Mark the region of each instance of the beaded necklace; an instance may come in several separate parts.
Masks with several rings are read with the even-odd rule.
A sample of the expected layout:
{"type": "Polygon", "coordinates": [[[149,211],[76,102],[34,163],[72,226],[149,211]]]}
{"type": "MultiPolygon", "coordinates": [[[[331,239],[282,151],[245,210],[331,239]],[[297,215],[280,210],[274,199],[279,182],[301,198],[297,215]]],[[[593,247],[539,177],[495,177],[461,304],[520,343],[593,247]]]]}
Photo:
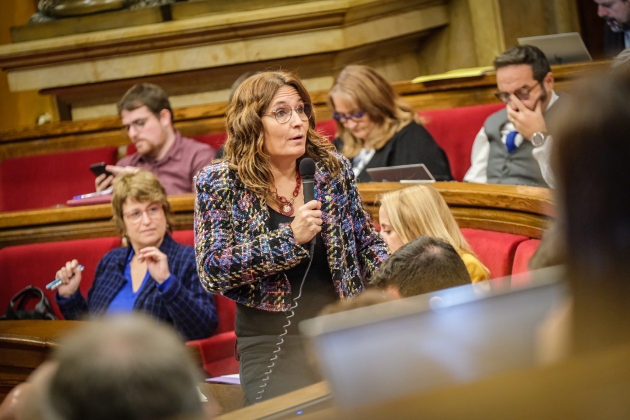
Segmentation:
{"type": "Polygon", "coordinates": [[[300,190],[301,184],[301,177],[299,173],[300,172],[296,172],[296,186],[293,192],[292,196],[290,200],[282,196],[278,195],[276,188],[272,193],[274,199],[280,206],[280,213],[285,216],[289,217],[293,215],[294,211],[293,203],[298,194],[300,190]]]}

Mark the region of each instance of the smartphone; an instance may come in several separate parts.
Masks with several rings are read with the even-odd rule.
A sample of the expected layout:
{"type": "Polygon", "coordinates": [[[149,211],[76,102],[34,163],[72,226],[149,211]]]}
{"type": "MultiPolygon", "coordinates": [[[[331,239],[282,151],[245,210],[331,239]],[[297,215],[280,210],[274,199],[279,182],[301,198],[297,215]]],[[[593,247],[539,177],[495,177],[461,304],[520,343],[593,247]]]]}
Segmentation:
{"type": "Polygon", "coordinates": [[[94,175],[98,177],[102,174],[107,174],[107,176],[111,175],[113,174],[107,171],[106,170],[106,164],[103,162],[99,162],[101,163],[97,163],[90,165],[90,169],[94,174],[94,175]]]}

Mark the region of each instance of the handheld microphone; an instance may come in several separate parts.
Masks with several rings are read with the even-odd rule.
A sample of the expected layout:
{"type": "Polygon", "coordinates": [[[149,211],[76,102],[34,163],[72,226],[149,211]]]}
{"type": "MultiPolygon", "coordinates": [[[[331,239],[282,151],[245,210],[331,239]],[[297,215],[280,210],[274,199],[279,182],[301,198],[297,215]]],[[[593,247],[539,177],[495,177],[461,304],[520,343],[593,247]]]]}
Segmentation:
{"type": "MultiPolygon", "coordinates": [[[[314,200],[314,177],[316,168],[315,163],[311,158],[305,158],[300,161],[299,168],[299,172],[302,179],[303,192],[304,196],[304,202],[305,204],[313,200],[314,200]]],[[[309,245],[314,246],[316,240],[315,236],[310,240],[309,245]]]]}

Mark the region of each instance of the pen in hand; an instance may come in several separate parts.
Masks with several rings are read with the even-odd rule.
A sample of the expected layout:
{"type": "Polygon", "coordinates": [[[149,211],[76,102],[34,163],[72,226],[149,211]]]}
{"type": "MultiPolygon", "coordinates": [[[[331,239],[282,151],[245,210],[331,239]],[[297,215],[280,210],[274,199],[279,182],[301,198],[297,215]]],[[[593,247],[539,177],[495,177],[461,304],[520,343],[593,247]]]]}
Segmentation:
{"type": "MultiPolygon", "coordinates": [[[[62,285],[62,280],[58,278],[47,284],[45,288],[49,290],[54,290],[60,286],[62,285]]],[[[81,271],[83,271],[85,266],[79,265],[76,267],[81,271]]]]}

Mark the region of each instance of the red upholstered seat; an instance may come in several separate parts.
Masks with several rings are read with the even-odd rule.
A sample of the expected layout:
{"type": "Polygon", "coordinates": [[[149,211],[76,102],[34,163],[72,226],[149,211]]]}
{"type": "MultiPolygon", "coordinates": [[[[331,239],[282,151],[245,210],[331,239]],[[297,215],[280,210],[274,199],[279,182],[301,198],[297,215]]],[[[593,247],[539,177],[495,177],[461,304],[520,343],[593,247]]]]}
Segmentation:
{"type": "Polygon", "coordinates": [[[477,134],[488,116],[504,107],[502,103],[426,111],[422,111],[418,114],[424,118],[427,129],[448,156],[452,174],[455,180],[462,181],[466,171],[470,168],[472,145],[477,134]]]}
{"type": "Polygon", "coordinates": [[[216,133],[194,136],[192,138],[198,141],[209,145],[216,151],[226,142],[227,138],[227,133],[216,133]]]}
{"type": "Polygon", "coordinates": [[[330,119],[332,120],[327,120],[316,123],[316,131],[325,136],[332,142],[335,139],[337,127],[334,119],[330,119]]]}
{"type": "Polygon", "coordinates": [[[97,264],[106,253],[120,245],[121,241],[119,237],[89,239],[13,246],[0,249],[0,269],[2,285],[0,289],[0,312],[5,313],[11,297],[28,285],[33,285],[45,291],[46,295],[51,302],[56,315],[61,319],[63,319],[54,300],[54,296],[56,292],[45,290],[45,286],[54,279],[56,272],[69,260],[76,259],[85,267],[82,275],[81,290],[85,297],[92,284],[97,264]]]}
{"type": "Polygon", "coordinates": [[[524,236],[477,229],[463,228],[461,231],[468,242],[481,261],[491,271],[491,278],[495,278],[507,276],[512,273],[512,267],[517,247],[521,243],[530,239],[524,236]]]}
{"type": "Polygon", "coordinates": [[[529,261],[540,245],[541,241],[536,239],[531,239],[518,244],[514,257],[514,261],[512,269],[512,274],[516,274],[523,273],[529,271],[528,265],[529,261]]]}
{"type": "Polygon", "coordinates": [[[172,238],[178,243],[183,245],[194,246],[194,234],[193,230],[178,230],[171,233],[172,238]]]}
{"type": "MultiPolygon", "coordinates": [[[[234,332],[235,328],[235,317],[236,307],[233,301],[215,293],[214,297],[219,320],[214,335],[208,338],[188,341],[186,344],[192,347],[198,347],[202,357],[204,368],[209,375],[213,377],[239,372],[239,365],[234,356],[234,352],[236,337],[234,332]]],[[[179,243],[186,245],[194,246],[194,234],[192,230],[180,230],[172,233],[173,239],[179,243]]]]}
{"type": "Polygon", "coordinates": [[[0,207],[2,211],[16,211],[30,209],[51,207],[57,204],[64,204],[74,196],[94,191],[94,176],[89,167],[92,163],[104,162],[108,164],[116,163],[117,147],[102,148],[7,159],[0,163],[0,207]]]}

